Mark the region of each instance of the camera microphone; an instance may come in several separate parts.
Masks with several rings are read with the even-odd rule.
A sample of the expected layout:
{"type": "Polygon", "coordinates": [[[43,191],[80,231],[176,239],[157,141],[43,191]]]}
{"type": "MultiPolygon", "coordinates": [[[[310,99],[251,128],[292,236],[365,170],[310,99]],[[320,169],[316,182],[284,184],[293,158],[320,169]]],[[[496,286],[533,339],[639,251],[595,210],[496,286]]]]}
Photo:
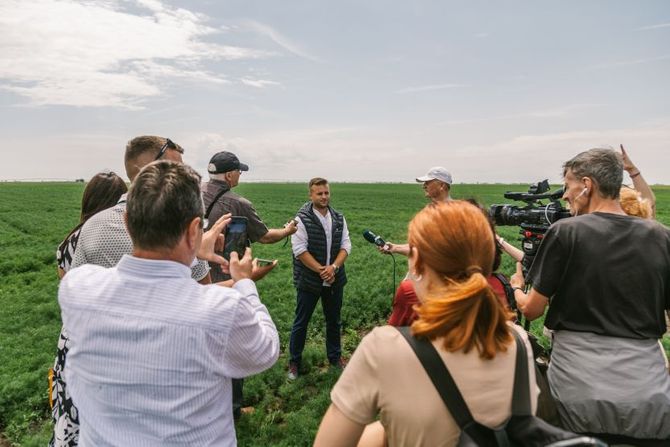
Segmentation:
{"type": "Polygon", "coordinates": [[[380,247],[382,247],[387,244],[386,243],[381,237],[375,234],[369,230],[365,230],[363,233],[364,238],[369,242],[374,244],[380,247]]]}

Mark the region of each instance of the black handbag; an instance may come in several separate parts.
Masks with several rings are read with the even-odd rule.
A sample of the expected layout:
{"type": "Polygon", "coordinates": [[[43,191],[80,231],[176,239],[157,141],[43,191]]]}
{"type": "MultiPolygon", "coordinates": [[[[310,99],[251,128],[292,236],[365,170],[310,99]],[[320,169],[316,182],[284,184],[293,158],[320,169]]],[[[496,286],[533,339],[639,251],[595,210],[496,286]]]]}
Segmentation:
{"type": "Polygon", "coordinates": [[[429,341],[413,337],[408,327],[397,327],[399,331],[408,342],[417,356],[455,421],[461,429],[458,447],[514,447],[518,446],[537,447],[565,447],[590,446],[607,447],[605,443],[595,438],[579,435],[556,427],[532,415],[530,399],[528,364],[525,344],[516,330],[512,330],[517,348],[512,405],[512,416],[498,428],[489,428],[475,421],[452,377],[437,351],[429,341]]]}

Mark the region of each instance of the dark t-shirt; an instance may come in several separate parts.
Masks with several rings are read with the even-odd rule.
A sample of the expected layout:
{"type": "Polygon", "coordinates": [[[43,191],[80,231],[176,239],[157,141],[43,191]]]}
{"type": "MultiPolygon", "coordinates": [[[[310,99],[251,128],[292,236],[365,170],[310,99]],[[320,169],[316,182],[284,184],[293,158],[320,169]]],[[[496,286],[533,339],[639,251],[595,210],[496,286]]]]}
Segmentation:
{"type": "Polygon", "coordinates": [[[670,308],[670,230],[654,221],[629,216],[604,213],[593,213],[558,221],[549,228],[541,245],[529,273],[533,288],[551,299],[544,324],[550,329],[590,332],[602,335],[639,339],[660,338],[665,331],[664,309],[670,308]]]}
{"type": "MultiPolygon", "coordinates": [[[[251,202],[243,197],[229,190],[219,197],[216,204],[213,206],[208,218],[211,225],[223,215],[230,212],[233,216],[243,216],[247,218],[247,234],[250,242],[256,242],[264,236],[268,231],[267,227],[260,218],[257,213],[251,202]]],[[[227,183],[219,180],[211,180],[202,186],[204,204],[207,209],[218,193],[223,188],[229,189],[227,183]]],[[[212,281],[215,282],[226,280],[231,277],[225,274],[220,271],[220,267],[210,262],[212,281]]]]}

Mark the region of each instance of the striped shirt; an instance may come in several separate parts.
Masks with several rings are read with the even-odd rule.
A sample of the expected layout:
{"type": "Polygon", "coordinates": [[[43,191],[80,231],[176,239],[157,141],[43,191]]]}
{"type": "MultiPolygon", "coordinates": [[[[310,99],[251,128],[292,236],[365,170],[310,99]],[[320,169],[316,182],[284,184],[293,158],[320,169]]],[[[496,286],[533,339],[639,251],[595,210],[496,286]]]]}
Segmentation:
{"type": "MultiPolygon", "coordinates": [[[[124,255],[132,253],[133,244],[127,229],[124,217],[126,210],[126,194],[124,194],[116,205],[100,212],[88,219],[81,229],[77,247],[71,265],[72,269],[85,264],[93,264],[109,268],[115,266],[124,255]]],[[[192,268],[192,276],[195,280],[199,281],[206,277],[209,271],[208,261],[198,260],[192,268]]]]}
{"type": "Polygon", "coordinates": [[[59,299],[64,326],[69,329],[70,343],[65,374],[70,392],[80,411],[80,446],[131,446],[236,445],[231,406],[231,378],[239,378],[258,373],[272,366],[278,358],[280,345],[277,331],[251,280],[238,281],[233,288],[199,284],[191,279],[189,268],[177,262],[145,259],[125,255],[115,268],[105,269],[95,265],[86,265],[70,271],[60,284],[59,299]]]}

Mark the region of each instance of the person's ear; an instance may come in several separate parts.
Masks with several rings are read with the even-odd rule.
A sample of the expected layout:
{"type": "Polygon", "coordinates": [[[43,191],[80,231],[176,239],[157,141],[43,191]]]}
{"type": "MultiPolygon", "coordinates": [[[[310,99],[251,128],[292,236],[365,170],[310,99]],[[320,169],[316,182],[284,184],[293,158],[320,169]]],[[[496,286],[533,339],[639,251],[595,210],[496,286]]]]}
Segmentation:
{"type": "Polygon", "coordinates": [[[585,193],[583,194],[588,195],[593,191],[593,187],[594,183],[593,180],[589,177],[584,177],[583,176],[582,181],[585,187],[584,189],[585,193]]]}
{"type": "Polygon", "coordinates": [[[201,234],[202,228],[202,217],[195,217],[189,224],[186,231],[186,240],[188,244],[189,248],[197,248],[199,241],[203,235],[201,234]]]}

